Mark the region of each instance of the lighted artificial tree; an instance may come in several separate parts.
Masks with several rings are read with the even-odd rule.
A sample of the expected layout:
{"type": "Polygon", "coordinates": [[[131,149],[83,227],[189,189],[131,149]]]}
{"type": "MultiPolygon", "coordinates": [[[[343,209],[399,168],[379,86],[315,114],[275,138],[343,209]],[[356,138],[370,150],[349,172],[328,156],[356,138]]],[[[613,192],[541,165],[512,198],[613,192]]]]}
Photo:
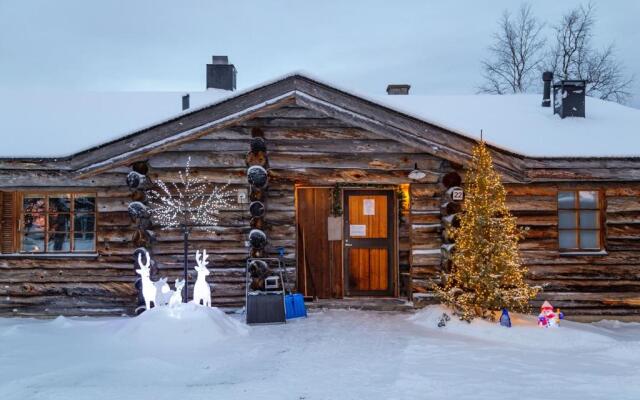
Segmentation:
{"type": "Polygon", "coordinates": [[[436,293],[444,303],[452,307],[455,313],[468,322],[475,317],[494,319],[496,311],[506,308],[510,310],[524,312],[528,310],[529,300],[537,294],[538,288],[529,286],[524,279],[526,270],[521,264],[518,251],[518,243],[523,233],[516,223],[516,218],[511,215],[506,205],[505,191],[498,174],[494,169],[491,155],[483,141],[474,147],[472,159],[465,176],[465,194],[459,227],[451,227],[449,232],[455,241],[455,250],[452,257],[452,267],[450,273],[446,274],[443,287],[435,287],[436,293]]]}
{"type": "Polygon", "coordinates": [[[184,288],[185,292],[184,301],[187,302],[188,284],[188,257],[189,235],[193,228],[212,231],[219,223],[219,211],[224,208],[232,207],[228,199],[232,197],[231,192],[227,190],[228,184],[221,186],[212,186],[203,179],[192,174],[190,170],[190,156],[187,161],[185,170],[178,173],[178,182],[172,182],[168,185],[159,179],[155,181],[158,188],[147,191],[152,220],[164,229],[179,229],[183,232],[184,248],[184,288]]]}

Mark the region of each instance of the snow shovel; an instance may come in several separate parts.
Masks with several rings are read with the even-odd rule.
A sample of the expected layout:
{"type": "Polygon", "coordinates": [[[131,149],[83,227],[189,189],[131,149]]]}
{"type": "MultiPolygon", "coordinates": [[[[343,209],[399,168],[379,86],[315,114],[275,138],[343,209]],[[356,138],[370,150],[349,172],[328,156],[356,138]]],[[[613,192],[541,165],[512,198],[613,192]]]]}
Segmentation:
{"type": "Polygon", "coordinates": [[[286,265],[284,261],[284,248],[280,247],[279,250],[279,255],[281,264],[285,266],[285,270],[283,276],[283,291],[284,289],[286,294],[284,299],[285,303],[285,314],[287,320],[297,318],[303,317],[307,317],[306,308],[304,302],[304,298],[302,294],[296,293],[292,293],[290,290],[286,291],[286,265]]]}

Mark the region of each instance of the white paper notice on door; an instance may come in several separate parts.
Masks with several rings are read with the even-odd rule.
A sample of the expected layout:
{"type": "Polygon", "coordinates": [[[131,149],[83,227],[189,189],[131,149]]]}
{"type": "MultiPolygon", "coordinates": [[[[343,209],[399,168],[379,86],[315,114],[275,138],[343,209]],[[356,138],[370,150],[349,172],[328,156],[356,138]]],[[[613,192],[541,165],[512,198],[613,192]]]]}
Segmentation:
{"type": "Polygon", "coordinates": [[[349,229],[350,235],[351,237],[366,236],[366,225],[350,225],[350,231],[349,229]]]}
{"type": "Polygon", "coordinates": [[[363,207],[364,215],[375,215],[375,199],[364,199],[363,202],[363,207]]]}

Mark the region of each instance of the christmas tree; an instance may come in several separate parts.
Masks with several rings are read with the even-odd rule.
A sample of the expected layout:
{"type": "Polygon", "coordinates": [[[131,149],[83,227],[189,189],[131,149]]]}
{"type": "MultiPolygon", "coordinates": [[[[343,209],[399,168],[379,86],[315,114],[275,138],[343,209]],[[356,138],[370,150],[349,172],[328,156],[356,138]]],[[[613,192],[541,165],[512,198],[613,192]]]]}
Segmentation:
{"type": "Polygon", "coordinates": [[[537,294],[538,288],[529,286],[524,280],[526,269],[521,266],[518,251],[518,242],[523,234],[507,207],[505,190],[500,181],[500,177],[493,167],[491,155],[482,140],[474,149],[471,162],[466,172],[465,195],[459,227],[450,227],[448,232],[455,241],[455,251],[452,257],[452,267],[450,273],[444,276],[444,284],[435,288],[437,296],[446,304],[452,307],[461,319],[469,321],[476,317],[494,320],[496,311],[506,308],[512,311],[527,312],[529,300],[537,294]]]}

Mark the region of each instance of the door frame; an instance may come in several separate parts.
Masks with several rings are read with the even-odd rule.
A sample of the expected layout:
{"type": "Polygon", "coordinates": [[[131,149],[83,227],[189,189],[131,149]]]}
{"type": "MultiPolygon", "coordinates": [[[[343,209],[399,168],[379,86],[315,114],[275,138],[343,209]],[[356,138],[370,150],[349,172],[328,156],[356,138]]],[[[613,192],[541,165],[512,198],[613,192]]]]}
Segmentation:
{"type": "Polygon", "coordinates": [[[343,290],[344,296],[368,296],[391,297],[397,297],[398,254],[397,250],[398,236],[397,196],[395,188],[366,188],[362,189],[345,187],[342,191],[343,215],[343,234],[342,247],[343,279],[343,290]],[[388,235],[388,255],[387,259],[388,269],[388,278],[389,286],[386,291],[354,291],[350,290],[349,281],[349,276],[348,249],[353,246],[347,246],[346,240],[349,236],[349,226],[348,219],[349,211],[348,194],[363,195],[380,195],[382,191],[388,195],[387,214],[387,225],[389,230],[388,235]]]}

